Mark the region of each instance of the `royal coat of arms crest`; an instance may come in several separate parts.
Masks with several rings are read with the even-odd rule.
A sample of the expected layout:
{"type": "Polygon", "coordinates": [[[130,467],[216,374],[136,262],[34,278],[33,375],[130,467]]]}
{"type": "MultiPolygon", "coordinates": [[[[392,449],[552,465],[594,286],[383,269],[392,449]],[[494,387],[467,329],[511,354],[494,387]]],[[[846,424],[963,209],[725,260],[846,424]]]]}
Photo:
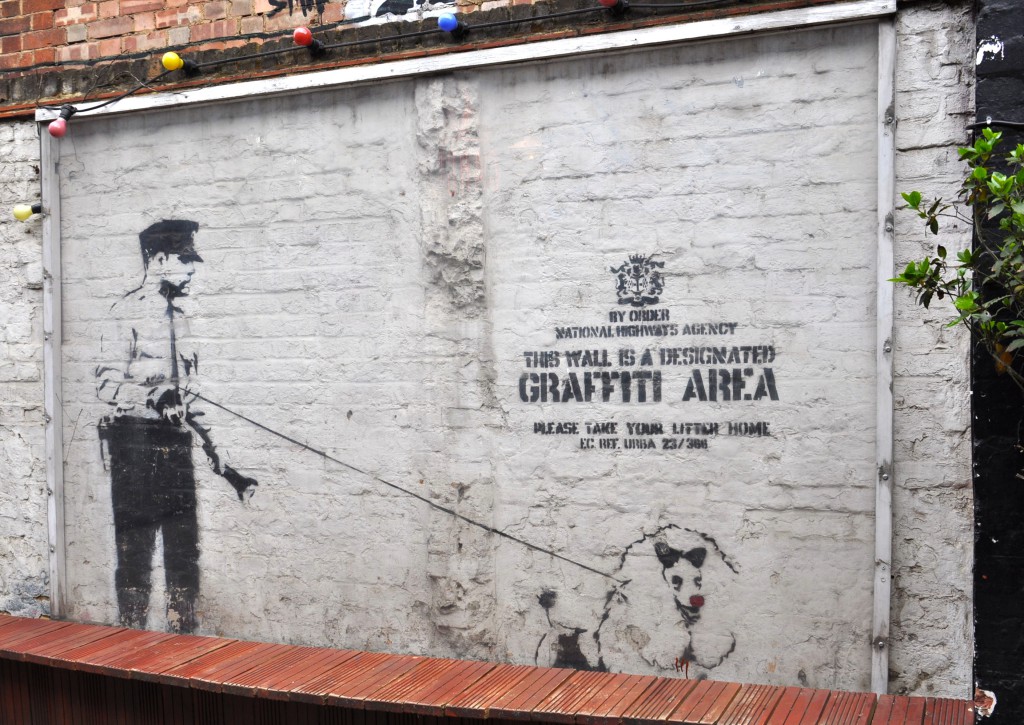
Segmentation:
{"type": "Polygon", "coordinates": [[[627,261],[618,267],[612,267],[611,272],[616,275],[616,290],[618,298],[618,304],[640,307],[651,304],[657,304],[664,287],[664,277],[658,270],[664,267],[665,263],[653,260],[653,255],[649,256],[636,254],[630,256],[627,261]]]}

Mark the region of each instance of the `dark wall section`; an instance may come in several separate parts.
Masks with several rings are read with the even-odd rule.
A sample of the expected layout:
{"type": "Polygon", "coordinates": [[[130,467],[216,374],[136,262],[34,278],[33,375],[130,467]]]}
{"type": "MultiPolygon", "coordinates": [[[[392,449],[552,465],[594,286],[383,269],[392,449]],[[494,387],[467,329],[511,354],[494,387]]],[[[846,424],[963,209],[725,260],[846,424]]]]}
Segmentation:
{"type": "MultiPolygon", "coordinates": [[[[976,677],[980,687],[994,691],[1000,700],[990,723],[1012,725],[1024,723],[1024,540],[1024,481],[1016,475],[1024,469],[1024,456],[1017,447],[1024,441],[1024,398],[1007,376],[998,374],[990,358],[976,349],[973,362],[976,529],[975,594],[976,638],[976,677]]],[[[978,120],[1024,121],[1024,8],[1019,0],[979,0],[977,85],[976,98],[978,120]]],[[[1024,141],[1024,134],[1003,129],[1006,149],[1024,141]]]]}

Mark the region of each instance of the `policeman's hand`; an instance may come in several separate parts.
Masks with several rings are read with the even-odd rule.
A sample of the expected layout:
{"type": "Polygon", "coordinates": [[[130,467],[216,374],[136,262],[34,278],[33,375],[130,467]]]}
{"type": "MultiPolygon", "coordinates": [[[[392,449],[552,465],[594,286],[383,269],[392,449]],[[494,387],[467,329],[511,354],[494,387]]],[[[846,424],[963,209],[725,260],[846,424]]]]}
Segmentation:
{"type": "Polygon", "coordinates": [[[251,498],[255,492],[255,489],[258,483],[254,478],[244,476],[231,467],[225,464],[222,476],[235,488],[240,501],[244,502],[251,498]]]}
{"type": "Polygon", "coordinates": [[[185,419],[187,411],[187,404],[181,403],[177,405],[165,407],[162,411],[162,415],[164,419],[177,426],[181,425],[185,419]]]}
{"type": "Polygon", "coordinates": [[[155,409],[161,416],[165,420],[175,425],[180,425],[184,422],[188,407],[184,400],[183,401],[176,388],[168,388],[161,393],[154,403],[151,398],[146,405],[155,409]]]}

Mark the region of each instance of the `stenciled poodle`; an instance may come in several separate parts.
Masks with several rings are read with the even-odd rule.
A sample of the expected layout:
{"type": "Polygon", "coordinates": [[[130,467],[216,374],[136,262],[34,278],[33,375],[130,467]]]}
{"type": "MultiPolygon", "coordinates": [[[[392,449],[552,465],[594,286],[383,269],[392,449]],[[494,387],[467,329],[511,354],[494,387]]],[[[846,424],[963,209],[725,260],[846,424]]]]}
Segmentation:
{"type": "Polygon", "coordinates": [[[537,665],[616,672],[689,674],[692,665],[696,676],[721,664],[734,650],[737,642],[728,624],[717,617],[716,597],[723,597],[727,584],[738,572],[737,566],[721,551],[712,536],[669,523],[627,545],[613,574],[619,583],[607,591],[601,612],[589,612],[585,603],[561,600],[557,591],[548,587],[538,596],[538,603],[544,608],[549,629],[539,640],[534,658],[537,665]]]}

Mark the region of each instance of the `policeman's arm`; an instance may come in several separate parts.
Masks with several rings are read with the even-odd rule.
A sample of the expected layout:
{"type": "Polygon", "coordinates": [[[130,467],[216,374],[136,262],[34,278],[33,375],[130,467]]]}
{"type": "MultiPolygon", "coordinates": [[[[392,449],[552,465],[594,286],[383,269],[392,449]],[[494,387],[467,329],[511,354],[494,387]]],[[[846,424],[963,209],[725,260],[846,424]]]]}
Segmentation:
{"type": "Polygon", "coordinates": [[[136,331],[130,327],[127,335],[122,335],[119,329],[112,327],[101,338],[100,343],[104,362],[97,366],[95,373],[97,380],[97,396],[103,401],[116,408],[119,413],[146,406],[148,396],[146,391],[133,376],[132,367],[136,352],[135,348],[137,337],[136,331]]]}
{"type": "Polygon", "coordinates": [[[221,464],[220,456],[211,438],[209,429],[202,425],[197,418],[203,414],[189,410],[185,415],[185,421],[196,433],[201,441],[203,450],[206,454],[215,473],[221,476],[230,483],[235,490],[240,501],[245,501],[252,497],[258,484],[256,479],[244,476],[230,466],[221,464]]]}

